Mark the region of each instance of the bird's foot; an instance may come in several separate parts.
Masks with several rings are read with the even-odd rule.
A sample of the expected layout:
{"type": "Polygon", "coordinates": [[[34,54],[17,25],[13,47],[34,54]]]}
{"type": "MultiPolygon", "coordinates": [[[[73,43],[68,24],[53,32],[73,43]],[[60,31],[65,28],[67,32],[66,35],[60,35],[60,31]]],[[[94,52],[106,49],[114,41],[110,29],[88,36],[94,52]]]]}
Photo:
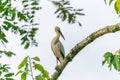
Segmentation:
{"type": "Polygon", "coordinates": [[[59,72],[60,72],[61,69],[60,69],[59,65],[56,65],[55,70],[59,72]]]}

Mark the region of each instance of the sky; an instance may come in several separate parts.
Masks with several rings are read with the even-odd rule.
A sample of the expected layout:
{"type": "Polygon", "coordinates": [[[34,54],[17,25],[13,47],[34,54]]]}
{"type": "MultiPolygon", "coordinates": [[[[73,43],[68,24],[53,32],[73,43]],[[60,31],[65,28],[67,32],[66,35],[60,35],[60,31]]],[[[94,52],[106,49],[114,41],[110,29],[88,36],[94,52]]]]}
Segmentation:
{"type": "MultiPolygon", "coordinates": [[[[48,1],[46,0],[41,0],[40,4],[43,8],[36,14],[36,21],[41,24],[37,27],[39,27],[39,30],[36,35],[36,38],[40,46],[36,47],[31,47],[27,50],[23,50],[23,46],[20,46],[20,39],[18,36],[14,35],[11,33],[8,34],[8,40],[10,40],[10,41],[7,45],[8,50],[11,50],[16,53],[16,56],[12,57],[13,58],[8,58],[4,56],[0,59],[1,62],[11,64],[10,66],[12,67],[11,71],[17,71],[17,66],[25,56],[29,55],[30,56],[39,56],[41,60],[40,65],[41,63],[50,74],[51,76],[54,71],[56,71],[54,69],[56,64],[56,60],[51,49],[51,41],[56,34],[54,30],[55,26],[59,26],[65,38],[65,40],[64,41],[61,37],[60,40],[64,46],[66,55],[69,53],[70,49],[74,47],[77,43],[81,41],[93,32],[109,25],[113,25],[114,24],[119,23],[120,20],[114,10],[113,5],[109,6],[105,5],[104,0],[87,0],[89,1],[83,0],[71,0],[71,4],[76,8],[83,8],[84,10],[85,16],[82,16],[78,18],[82,24],[82,27],[80,27],[76,24],[72,25],[66,23],[68,22],[63,22],[59,19],[57,19],[55,13],[54,15],[55,8],[56,10],[55,6],[48,1]]],[[[120,49],[119,40],[120,42],[120,36],[119,32],[115,32],[117,33],[111,33],[103,36],[97,39],[93,42],[80,51],[76,57],[68,64],[62,73],[58,80],[107,80],[120,80],[120,74],[116,71],[113,69],[110,71],[107,66],[108,65],[102,66],[102,62],[104,53],[108,51],[113,52],[114,52],[119,49],[120,49]]],[[[20,78],[21,77],[17,76],[16,80],[19,80],[20,78]]],[[[18,2],[15,4],[19,4],[18,2]]]]}

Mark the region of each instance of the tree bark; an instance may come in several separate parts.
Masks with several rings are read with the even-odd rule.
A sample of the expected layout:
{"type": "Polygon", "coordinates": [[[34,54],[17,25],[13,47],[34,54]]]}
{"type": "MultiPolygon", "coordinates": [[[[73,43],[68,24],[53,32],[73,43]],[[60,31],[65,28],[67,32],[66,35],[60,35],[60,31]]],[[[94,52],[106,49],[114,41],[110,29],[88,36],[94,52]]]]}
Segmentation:
{"type": "Polygon", "coordinates": [[[94,32],[80,42],[75,45],[70,51],[67,56],[66,56],[61,64],[56,67],[56,70],[51,77],[51,80],[57,80],[58,78],[61,74],[64,69],[70,61],[72,61],[73,58],[85,47],[96,39],[99,38],[99,37],[105,35],[103,34],[118,32],[116,31],[120,31],[120,23],[117,24],[109,26],[107,26],[95,32],[94,32]]]}

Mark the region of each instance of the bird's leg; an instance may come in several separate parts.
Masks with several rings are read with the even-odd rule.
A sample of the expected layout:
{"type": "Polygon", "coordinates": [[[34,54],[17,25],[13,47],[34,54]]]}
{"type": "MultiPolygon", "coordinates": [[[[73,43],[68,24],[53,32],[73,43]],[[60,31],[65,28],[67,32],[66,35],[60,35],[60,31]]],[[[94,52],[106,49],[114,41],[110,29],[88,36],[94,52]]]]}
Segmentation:
{"type": "Polygon", "coordinates": [[[56,67],[58,64],[58,59],[56,57],[56,67]]]}
{"type": "Polygon", "coordinates": [[[57,69],[58,65],[58,59],[56,57],[56,65],[55,69],[57,69]]]}
{"type": "Polygon", "coordinates": [[[59,58],[60,64],[63,60],[63,57],[61,57],[59,58]]]}

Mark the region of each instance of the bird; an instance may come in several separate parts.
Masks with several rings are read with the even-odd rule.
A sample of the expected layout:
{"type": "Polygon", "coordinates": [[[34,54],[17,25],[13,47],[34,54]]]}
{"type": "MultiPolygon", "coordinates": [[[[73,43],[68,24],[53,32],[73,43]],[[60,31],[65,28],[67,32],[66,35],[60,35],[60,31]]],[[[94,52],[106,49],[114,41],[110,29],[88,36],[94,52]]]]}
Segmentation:
{"type": "Polygon", "coordinates": [[[60,40],[59,41],[60,35],[65,41],[65,39],[59,27],[57,25],[55,28],[56,36],[52,39],[51,44],[51,48],[56,58],[56,65],[58,65],[58,61],[61,63],[65,57],[65,52],[64,47],[60,40]]]}

